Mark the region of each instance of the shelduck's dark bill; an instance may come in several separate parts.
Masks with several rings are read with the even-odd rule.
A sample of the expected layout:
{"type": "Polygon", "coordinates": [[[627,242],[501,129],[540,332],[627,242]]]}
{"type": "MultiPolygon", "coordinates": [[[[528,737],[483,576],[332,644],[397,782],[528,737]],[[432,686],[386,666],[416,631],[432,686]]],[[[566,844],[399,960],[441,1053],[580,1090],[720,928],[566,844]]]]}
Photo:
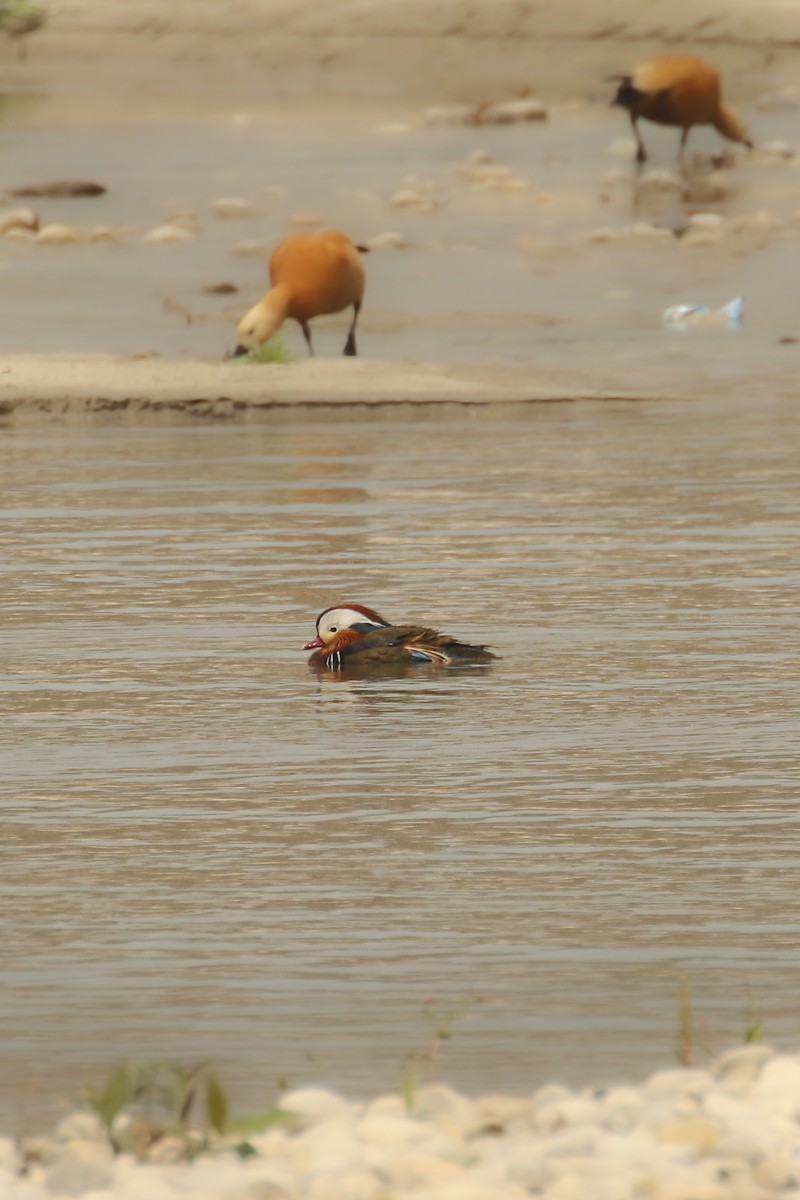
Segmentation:
{"type": "Polygon", "coordinates": [[[325,644],[322,638],[318,635],[315,639],[303,645],[302,649],[304,650],[315,649],[324,647],[325,644]]]}
{"type": "Polygon", "coordinates": [[[235,348],[231,354],[230,357],[234,358],[246,355],[248,352],[248,348],[240,344],[235,347],[235,348]]]}

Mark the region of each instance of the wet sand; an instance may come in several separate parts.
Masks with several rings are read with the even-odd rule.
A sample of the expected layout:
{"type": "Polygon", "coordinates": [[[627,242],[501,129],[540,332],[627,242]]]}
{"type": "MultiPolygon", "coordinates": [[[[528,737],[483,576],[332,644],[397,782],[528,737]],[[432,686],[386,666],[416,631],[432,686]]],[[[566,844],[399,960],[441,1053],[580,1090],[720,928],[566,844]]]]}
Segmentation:
{"type": "Polygon", "coordinates": [[[41,244],[34,229],[1,240],[0,299],[4,306],[0,400],[4,413],[82,411],[118,405],[137,412],[175,406],[227,416],[271,404],[460,400],[474,402],[616,396],[639,398],[730,392],[752,396],[794,389],[797,331],[787,262],[798,254],[795,76],[800,19],[792,5],[649,5],[646,17],[627,0],[593,15],[578,5],[436,4],[339,3],[318,11],[281,3],[240,3],[232,15],[212,5],[106,5],[81,1],[54,13],[23,61],[9,61],[2,119],[5,187],[57,178],[95,177],[109,192],[94,199],[7,200],[6,207],[31,206],[39,225],[66,224],[76,235],[73,245],[41,244]],[[285,369],[222,363],[238,318],[264,290],[268,249],[293,228],[335,223],[372,244],[357,365],[338,362],[346,316],[320,322],[316,347],[330,369],[306,362],[300,336],[287,332],[298,361],[285,369]],[[644,127],[653,163],[637,173],[625,114],[609,108],[608,75],[658,47],[687,48],[688,41],[724,71],[728,94],[751,124],[759,149],[726,148],[711,130],[694,131],[685,170],[675,164],[676,131],[644,127]],[[431,106],[506,100],[527,91],[542,97],[549,119],[507,127],[430,124],[431,106]],[[746,296],[745,330],[674,333],[661,329],[661,311],[674,303],[722,304],[738,293],[746,296]],[[165,224],[184,230],[185,241],[153,244],[146,238],[165,224]],[[229,196],[243,204],[236,219],[221,218],[213,205],[229,196]],[[231,294],[208,293],[223,281],[231,294]]]}

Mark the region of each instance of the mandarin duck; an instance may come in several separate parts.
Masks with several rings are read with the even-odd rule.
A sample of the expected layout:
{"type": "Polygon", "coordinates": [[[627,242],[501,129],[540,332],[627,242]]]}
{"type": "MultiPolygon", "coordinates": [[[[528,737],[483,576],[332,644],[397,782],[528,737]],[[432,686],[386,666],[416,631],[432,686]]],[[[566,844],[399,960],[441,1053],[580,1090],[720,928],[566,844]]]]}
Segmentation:
{"type": "Polygon", "coordinates": [[[687,56],[659,56],[640,65],[631,74],[609,77],[620,84],[612,104],[628,109],[637,145],[637,161],[642,164],[647,158],[647,153],[637,125],[638,118],[643,118],[659,124],[681,127],[679,157],[683,153],[690,129],[695,125],[711,124],[725,138],[752,148],[746,128],[735,113],[722,102],[720,77],[717,70],[699,58],[687,56]]]}
{"type": "Polygon", "coordinates": [[[300,325],[311,355],[313,350],[309,321],[319,315],[336,313],[353,306],[353,318],[343,353],[347,356],[356,356],[355,329],[364,294],[365,276],[360,254],[366,252],[366,247],[358,247],[340,230],[326,229],[315,233],[300,233],[288,236],[277,246],[269,261],[270,290],[239,322],[234,357],[245,354],[255,346],[266,343],[287,318],[295,319],[300,325]]]}
{"type": "Polygon", "coordinates": [[[328,608],[321,613],[316,622],[317,636],[302,648],[314,650],[308,665],[336,670],[346,667],[398,666],[415,662],[447,666],[455,664],[485,663],[498,658],[482,645],[470,645],[426,627],[414,625],[393,626],[369,607],[353,604],[328,608]]]}

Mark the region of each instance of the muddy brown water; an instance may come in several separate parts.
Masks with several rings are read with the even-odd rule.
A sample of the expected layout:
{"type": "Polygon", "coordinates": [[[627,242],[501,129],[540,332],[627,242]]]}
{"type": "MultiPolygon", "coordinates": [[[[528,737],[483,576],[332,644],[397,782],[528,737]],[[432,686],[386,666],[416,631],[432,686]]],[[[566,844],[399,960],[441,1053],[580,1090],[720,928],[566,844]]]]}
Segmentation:
{"type": "Polygon", "coordinates": [[[453,1026],[440,1054],[438,1072],[465,1089],[523,1091],[549,1080],[601,1084],[674,1062],[680,978],[691,980],[698,1058],[727,1047],[757,1022],[776,1044],[795,1044],[800,966],[796,872],[798,841],[798,421],[793,401],[766,397],[757,405],[736,401],[575,404],[470,410],[298,412],[251,425],[85,423],[0,429],[3,638],[0,926],[3,1127],[28,1129],[121,1059],[213,1060],[237,1108],[264,1104],[283,1080],[331,1084],[355,1094],[397,1086],[412,1055],[425,1053],[437,1021],[453,1026]],[[320,609],[345,597],[365,601],[394,619],[424,619],[463,637],[490,641],[502,658],[488,670],[419,670],[401,679],[316,678],[300,650],[320,609]]]}

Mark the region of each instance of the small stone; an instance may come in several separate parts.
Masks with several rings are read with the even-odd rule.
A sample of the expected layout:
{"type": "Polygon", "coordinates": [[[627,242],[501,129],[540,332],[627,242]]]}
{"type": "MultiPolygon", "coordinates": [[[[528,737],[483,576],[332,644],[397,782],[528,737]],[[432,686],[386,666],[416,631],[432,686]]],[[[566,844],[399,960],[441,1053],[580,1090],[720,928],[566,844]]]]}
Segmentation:
{"type": "Polygon", "coordinates": [[[213,202],[210,206],[211,210],[216,217],[222,219],[245,219],[257,215],[259,211],[255,205],[241,198],[223,198],[213,202]]]}
{"type": "Polygon", "coordinates": [[[767,142],[761,143],[756,147],[759,157],[763,158],[778,159],[789,159],[793,157],[795,152],[793,147],[786,141],[776,139],[767,142]]]}
{"type": "Polygon", "coordinates": [[[392,250],[406,248],[408,244],[403,235],[397,232],[386,232],[367,239],[366,244],[371,251],[392,250]]]}
{"type": "Polygon", "coordinates": [[[661,192],[674,191],[682,191],[683,185],[680,179],[674,172],[662,167],[653,167],[643,172],[638,181],[638,190],[643,191],[661,192]]]}
{"type": "Polygon", "coordinates": [[[629,160],[635,159],[637,151],[637,146],[635,140],[631,138],[617,138],[610,143],[607,152],[610,157],[629,160]]]}
{"type": "Polygon", "coordinates": [[[391,198],[391,204],[396,207],[420,207],[428,205],[429,201],[418,192],[408,189],[401,189],[394,193],[391,198]]]}
{"type": "Polygon", "coordinates": [[[774,231],[783,228],[783,223],[777,215],[767,210],[760,210],[756,212],[735,217],[730,222],[730,228],[735,232],[759,232],[774,231]]]}
{"type": "Polygon", "coordinates": [[[710,227],[698,226],[700,227],[689,227],[680,240],[681,245],[691,247],[715,245],[719,244],[722,240],[723,236],[723,230],[710,227]]]}
{"type": "Polygon", "coordinates": [[[150,243],[188,242],[194,240],[194,234],[189,230],[173,224],[168,224],[153,228],[144,235],[143,241],[150,243]]]}
{"type": "Polygon", "coordinates": [[[91,242],[103,242],[116,241],[120,240],[120,235],[118,231],[109,226],[96,226],[89,232],[88,239],[91,242]]]}
{"type": "Polygon", "coordinates": [[[288,1093],[281,1097],[280,1108],[305,1119],[301,1124],[306,1125],[314,1121],[328,1120],[333,1118],[342,1119],[355,1116],[355,1107],[336,1093],[324,1089],[304,1088],[288,1093]]]}
{"type": "Polygon", "coordinates": [[[422,118],[426,125],[453,125],[468,124],[472,122],[475,110],[472,106],[460,104],[462,105],[436,106],[428,109],[422,118]]]}
{"type": "Polygon", "coordinates": [[[800,108],[800,89],[793,86],[786,86],[766,91],[759,96],[756,102],[756,106],[759,110],[769,112],[793,111],[800,108]]]}
{"type": "Polygon", "coordinates": [[[289,224],[301,228],[315,228],[323,225],[323,218],[316,214],[312,213],[301,213],[292,214],[289,218],[289,224]]]}
{"type": "Polygon", "coordinates": [[[218,295],[230,295],[238,293],[239,289],[235,284],[227,282],[223,282],[215,284],[207,285],[200,289],[203,294],[218,295]]]}
{"type": "Polygon", "coordinates": [[[697,212],[689,215],[689,224],[691,228],[699,228],[711,230],[722,231],[726,228],[726,221],[720,214],[712,212],[697,212]]]}
{"type": "Polygon", "coordinates": [[[541,100],[530,98],[526,98],[492,104],[477,110],[475,118],[478,124],[508,124],[522,122],[540,121],[548,118],[548,110],[541,100]]]}
{"type": "Polygon", "coordinates": [[[675,1143],[692,1147],[702,1154],[708,1154],[714,1151],[720,1140],[720,1127],[716,1122],[698,1116],[677,1118],[662,1125],[658,1130],[658,1139],[665,1143],[675,1143]]]}
{"type": "Polygon", "coordinates": [[[112,1169],[110,1164],[82,1161],[65,1158],[51,1167],[46,1176],[46,1186],[49,1191],[61,1197],[79,1196],[106,1186],[112,1181],[112,1169]]]}
{"type": "Polygon", "coordinates": [[[0,210],[0,235],[5,234],[11,229],[22,228],[30,230],[38,230],[40,223],[38,215],[35,211],[29,208],[18,208],[7,210],[0,210]]]}
{"type": "Polygon", "coordinates": [[[264,257],[270,254],[274,247],[273,243],[257,240],[244,240],[235,244],[233,248],[233,253],[240,256],[245,256],[264,257]]]}
{"type": "Polygon", "coordinates": [[[478,166],[492,163],[496,160],[489,152],[484,149],[477,149],[469,154],[465,160],[468,165],[473,166],[478,166]]]}
{"type": "Polygon", "coordinates": [[[81,239],[78,231],[70,225],[59,223],[53,223],[42,226],[36,236],[37,244],[58,245],[64,245],[77,242],[81,239]]]}
{"type": "Polygon", "coordinates": [[[587,241],[594,243],[606,243],[622,239],[625,235],[624,231],[618,228],[605,226],[596,228],[587,234],[587,241]]]}
{"type": "Polygon", "coordinates": [[[6,240],[15,240],[32,242],[36,241],[36,233],[29,229],[18,227],[14,227],[3,235],[6,240]]]}

